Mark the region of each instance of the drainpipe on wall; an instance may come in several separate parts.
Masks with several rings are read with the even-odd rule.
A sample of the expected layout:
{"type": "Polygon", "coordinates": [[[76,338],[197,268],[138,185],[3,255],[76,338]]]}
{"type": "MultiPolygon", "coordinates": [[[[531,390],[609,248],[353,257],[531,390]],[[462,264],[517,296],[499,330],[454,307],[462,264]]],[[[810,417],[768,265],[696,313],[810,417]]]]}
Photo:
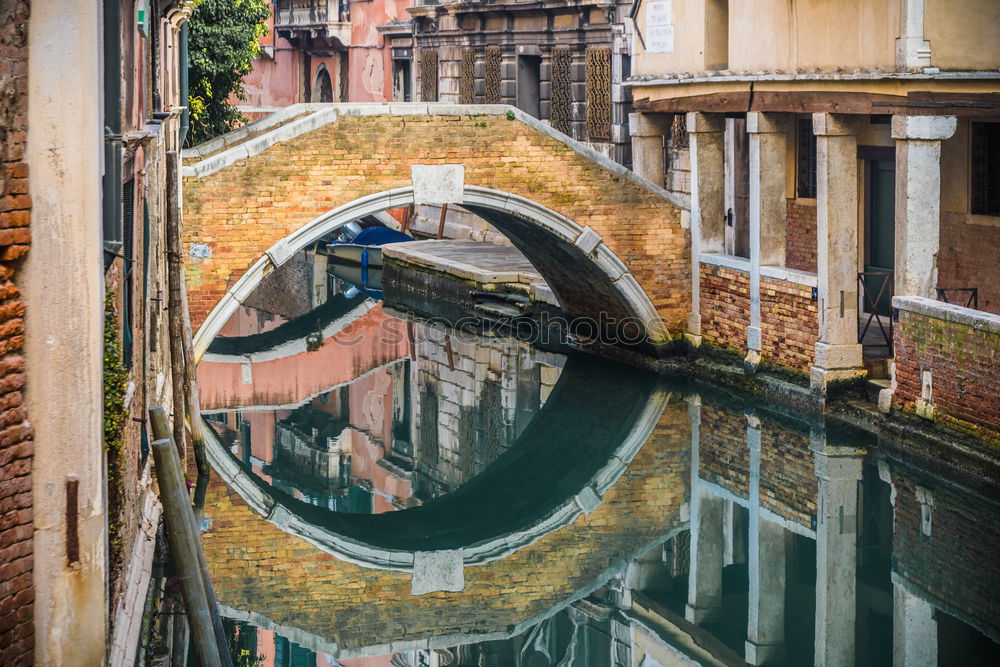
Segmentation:
{"type": "Polygon", "coordinates": [[[189,99],[189,27],[187,21],[180,25],[179,46],[179,67],[180,83],[179,100],[184,109],[181,116],[179,144],[183,148],[189,130],[190,122],[189,99]]]}
{"type": "Polygon", "coordinates": [[[106,270],[119,253],[122,246],[122,231],[121,220],[122,198],[121,179],[122,161],[121,80],[121,27],[120,6],[118,0],[106,0],[103,4],[103,22],[104,42],[103,46],[104,110],[104,172],[102,188],[102,196],[104,265],[106,270]]]}

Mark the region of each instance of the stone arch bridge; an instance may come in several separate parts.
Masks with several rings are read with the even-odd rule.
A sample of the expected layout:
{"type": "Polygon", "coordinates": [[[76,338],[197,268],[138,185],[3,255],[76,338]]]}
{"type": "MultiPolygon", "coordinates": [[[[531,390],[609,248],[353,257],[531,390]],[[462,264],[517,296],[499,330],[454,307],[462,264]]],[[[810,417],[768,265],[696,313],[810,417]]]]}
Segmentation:
{"type": "Polygon", "coordinates": [[[183,182],[188,291],[198,357],[235,309],[271,270],[349,220],[410,204],[458,204],[487,220],[514,243],[545,277],[568,318],[606,316],[640,322],[646,334],[639,348],[653,354],[682,330],[690,307],[689,233],[682,221],[683,205],[663,190],[592,150],[515,109],[501,105],[393,104],[312,104],[293,107],[184,153],[183,182]]]}

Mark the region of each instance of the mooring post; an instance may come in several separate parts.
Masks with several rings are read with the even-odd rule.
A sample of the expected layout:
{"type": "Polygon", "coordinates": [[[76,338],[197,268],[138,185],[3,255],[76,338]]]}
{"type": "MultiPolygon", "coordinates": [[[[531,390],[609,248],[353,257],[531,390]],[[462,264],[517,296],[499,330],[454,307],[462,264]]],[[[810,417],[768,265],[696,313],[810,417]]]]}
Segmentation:
{"type": "Polygon", "coordinates": [[[441,205],[441,213],[440,217],[437,235],[437,239],[443,239],[445,225],[448,208],[448,204],[446,203],[441,205]]]}
{"type": "Polygon", "coordinates": [[[191,513],[190,501],[179,463],[179,457],[170,438],[154,440],[152,447],[160,493],[160,499],[163,505],[168,541],[180,583],[192,641],[199,664],[205,667],[222,667],[210,610],[196,550],[197,535],[192,534],[193,521],[186,516],[191,513]]]}
{"type": "MultiPolygon", "coordinates": [[[[217,600],[200,540],[200,533],[181,470],[180,459],[175,448],[171,456],[173,465],[176,469],[179,476],[180,489],[183,493],[185,511],[181,513],[187,524],[186,534],[190,542],[190,551],[194,560],[191,562],[200,575],[209,615],[210,624],[214,635],[221,667],[232,667],[232,660],[218,608],[217,600]]],[[[159,406],[149,409],[150,421],[154,438],[170,440],[171,429],[165,408],[159,406]]],[[[157,472],[160,472],[159,460],[157,458],[157,472]]],[[[163,488],[161,479],[161,495],[163,495],[163,488]]],[[[172,530],[170,526],[168,517],[168,530],[172,530]]],[[[166,514],[166,501],[164,506],[166,514]]]]}

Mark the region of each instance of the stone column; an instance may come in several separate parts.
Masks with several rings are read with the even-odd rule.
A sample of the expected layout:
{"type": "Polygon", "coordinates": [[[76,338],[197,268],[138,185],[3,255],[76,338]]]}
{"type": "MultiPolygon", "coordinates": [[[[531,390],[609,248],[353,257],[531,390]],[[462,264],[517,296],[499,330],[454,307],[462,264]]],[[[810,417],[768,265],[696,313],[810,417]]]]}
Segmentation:
{"type": "Polygon", "coordinates": [[[896,142],[895,243],[895,261],[894,294],[900,296],[921,296],[936,299],[937,275],[936,261],[939,248],[940,231],[941,170],[940,165],[941,141],[952,136],[956,132],[957,122],[955,116],[911,116],[897,115],[892,118],[892,135],[896,142]]]}
{"type": "Polygon", "coordinates": [[[692,283],[692,311],[689,317],[687,339],[696,346],[701,344],[700,292],[700,270],[699,255],[703,252],[723,252],[725,228],[724,213],[724,117],[720,114],[708,114],[691,112],[686,115],[690,156],[692,283]]]}
{"type": "Polygon", "coordinates": [[[750,295],[750,323],[747,330],[747,354],[745,365],[748,370],[756,371],[761,358],[760,265],[785,265],[785,229],[786,211],[785,196],[786,174],[786,127],[784,114],[749,112],[747,116],[747,130],[749,137],[749,177],[750,295]]]}
{"type": "Polygon", "coordinates": [[[823,396],[828,381],[853,377],[862,372],[862,351],[858,339],[858,180],[856,132],[851,117],[817,112],[812,118],[817,142],[817,268],[819,315],[819,339],[815,347],[815,363],[811,370],[811,387],[823,396]]]}
{"type": "Polygon", "coordinates": [[[685,612],[686,620],[697,624],[715,617],[721,612],[723,556],[723,501],[701,486],[699,479],[699,455],[701,398],[697,394],[689,400],[689,419],[691,426],[691,502],[688,601],[685,612]]]}
{"type": "Polygon", "coordinates": [[[787,659],[784,634],[785,616],[785,531],[781,526],[761,518],[760,494],[761,442],[760,420],[755,416],[748,415],[747,440],[750,457],[749,486],[749,590],[747,638],[745,646],[745,659],[750,665],[781,664],[787,659]]]}
{"type": "Polygon", "coordinates": [[[908,585],[898,574],[893,573],[893,667],[935,667],[938,663],[937,626],[933,607],[925,600],[913,594],[908,585]]]}
{"type": "Polygon", "coordinates": [[[659,187],[663,187],[665,178],[665,140],[669,133],[672,115],[668,114],[632,113],[629,117],[629,129],[631,137],[633,171],[659,187]]]}
{"type": "Polygon", "coordinates": [[[816,535],[817,563],[815,634],[815,663],[817,667],[854,664],[855,652],[856,563],[858,508],[858,486],[862,471],[862,455],[852,448],[834,447],[827,444],[825,431],[815,427],[811,436],[811,447],[815,452],[815,471],[818,478],[817,520],[816,535]]]}

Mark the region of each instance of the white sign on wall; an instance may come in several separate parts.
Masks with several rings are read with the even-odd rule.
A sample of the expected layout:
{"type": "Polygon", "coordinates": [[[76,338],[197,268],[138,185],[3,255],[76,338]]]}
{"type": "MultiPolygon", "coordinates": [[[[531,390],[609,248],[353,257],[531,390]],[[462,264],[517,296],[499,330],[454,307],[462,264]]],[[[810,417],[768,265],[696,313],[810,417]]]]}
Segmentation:
{"type": "Polygon", "coordinates": [[[672,0],[655,0],[646,4],[646,26],[645,37],[646,51],[656,53],[668,53],[674,51],[674,26],[672,22],[672,0]]]}

